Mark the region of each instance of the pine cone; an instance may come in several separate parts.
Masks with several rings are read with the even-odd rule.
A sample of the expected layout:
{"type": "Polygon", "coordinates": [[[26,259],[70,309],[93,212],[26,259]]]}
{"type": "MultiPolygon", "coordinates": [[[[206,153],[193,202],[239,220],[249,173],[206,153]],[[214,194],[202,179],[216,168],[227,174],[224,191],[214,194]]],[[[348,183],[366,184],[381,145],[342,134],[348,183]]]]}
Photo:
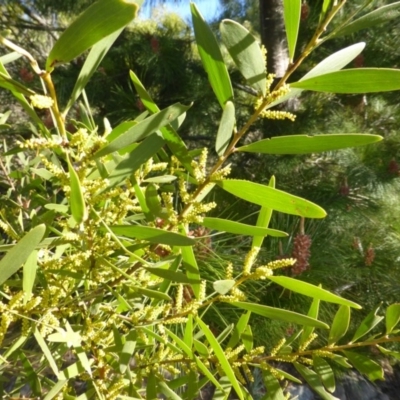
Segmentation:
{"type": "Polygon", "coordinates": [[[292,256],[297,260],[295,265],[292,268],[292,275],[298,275],[310,268],[309,259],[311,254],[310,249],[312,241],[309,235],[303,234],[299,234],[295,236],[292,256]]]}
{"type": "Polygon", "coordinates": [[[375,253],[374,249],[371,244],[370,244],[366,251],[365,256],[365,265],[367,266],[371,266],[375,258],[375,253]]]}

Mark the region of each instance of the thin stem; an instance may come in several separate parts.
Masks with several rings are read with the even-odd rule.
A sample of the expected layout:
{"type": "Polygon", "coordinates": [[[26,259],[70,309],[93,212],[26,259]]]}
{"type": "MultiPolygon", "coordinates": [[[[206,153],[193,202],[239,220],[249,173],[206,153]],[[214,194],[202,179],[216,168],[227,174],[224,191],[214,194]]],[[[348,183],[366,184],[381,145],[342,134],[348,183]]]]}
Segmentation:
{"type": "Polygon", "coordinates": [[[58,105],[57,97],[54,85],[49,72],[45,71],[41,73],[41,77],[45,83],[53,102],[51,109],[55,118],[58,130],[62,138],[67,141],[67,138],[65,126],[65,122],[60,112],[58,105]]]}

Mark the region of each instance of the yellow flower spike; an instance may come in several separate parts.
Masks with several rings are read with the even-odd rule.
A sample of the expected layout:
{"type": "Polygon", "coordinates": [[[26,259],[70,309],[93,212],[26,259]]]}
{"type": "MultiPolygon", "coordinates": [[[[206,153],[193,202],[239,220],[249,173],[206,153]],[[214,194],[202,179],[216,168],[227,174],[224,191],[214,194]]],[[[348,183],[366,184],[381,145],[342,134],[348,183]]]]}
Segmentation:
{"type": "Polygon", "coordinates": [[[250,275],[251,271],[251,269],[255,261],[260,250],[260,247],[255,247],[257,246],[253,247],[252,247],[250,251],[248,253],[245,258],[243,269],[243,275],[246,276],[250,275]]]}
{"type": "Polygon", "coordinates": [[[292,266],[296,263],[296,259],[292,258],[284,258],[286,259],[282,259],[269,262],[266,266],[268,268],[272,270],[292,266]]]}
{"type": "Polygon", "coordinates": [[[53,99],[51,97],[37,94],[30,96],[30,99],[33,107],[41,109],[46,109],[52,107],[54,103],[53,99]]]}
{"type": "Polygon", "coordinates": [[[284,338],[283,337],[271,351],[270,354],[271,356],[275,356],[285,344],[286,343],[286,339],[284,338]]]}

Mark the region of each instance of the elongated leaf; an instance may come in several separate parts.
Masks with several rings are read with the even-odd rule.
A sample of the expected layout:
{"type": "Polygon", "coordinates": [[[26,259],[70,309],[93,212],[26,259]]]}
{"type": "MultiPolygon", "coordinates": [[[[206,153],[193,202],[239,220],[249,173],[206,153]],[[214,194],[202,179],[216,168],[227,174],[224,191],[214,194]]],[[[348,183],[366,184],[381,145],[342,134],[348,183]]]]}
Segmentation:
{"type": "Polygon", "coordinates": [[[73,217],[77,224],[79,224],[87,219],[88,215],[82,189],[78,175],[75,170],[70,161],[68,161],[68,165],[70,177],[70,202],[71,212],[73,217]]]}
{"type": "Polygon", "coordinates": [[[243,345],[244,345],[247,352],[250,353],[253,348],[254,345],[253,336],[252,330],[250,325],[248,325],[242,335],[241,338],[243,345]]]}
{"type": "Polygon", "coordinates": [[[351,341],[351,343],[355,342],[356,341],[365,335],[369,332],[378,324],[382,321],[384,317],[380,316],[377,315],[378,309],[379,311],[380,306],[378,306],[368,314],[357,329],[351,341]]]}
{"type": "Polygon", "coordinates": [[[334,33],[333,37],[337,37],[345,35],[351,34],[360,30],[387,23],[393,19],[398,19],[400,16],[400,2],[396,2],[379,8],[357,19],[346,25],[334,33]]]}
{"type": "Polygon", "coordinates": [[[389,306],[386,311],[386,334],[390,334],[399,322],[400,320],[400,303],[396,303],[389,306]]]}
{"type": "Polygon", "coordinates": [[[213,283],[213,287],[216,292],[220,294],[224,295],[230,291],[234,286],[236,282],[234,281],[236,280],[227,279],[225,280],[218,280],[214,282],[213,283]]]}
{"type": "Polygon", "coordinates": [[[119,355],[119,370],[121,374],[124,374],[128,367],[132,356],[133,356],[136,346],[136,333],[133,331],[126,336],[126,340],[119,355]]]}
{"type": "Polygon", "coordinates": [[[234,221],[227,220],[218,218],[205,217],[201,225],[202,225],[210,229],[226,232],[242,235],[260,236],[264,237],[268,235],[275,237],[286,237],[289,235],[287,233],[282,231],[266,228],[258,227],[234,221]]]}
{"type": "Polygon", "coordinates": [[[226,67],[218,44],[214,35],[195,4],[190,3],[193,25],[197,46],[202,62],[204,68],[208,75],[208,78],[214,92],[222,108],[224,108],[226,102],[233,99],[233,91],[229,75],[226,67]]]}
{"type": "Polygon", "coordinates": [[[2,284],[15,273],[20,269],[22,265],[26,262],[32,253],[42,240],[44,236],[46,229],[45,225],[42,224],[35,227],[29,232],[10,250],[7,253],[0,261],[0,285],[2,284]]]}
{"type": "Polygon", "coordinates": [[[302,294],[310,297],[319,299],[323,301],[339,304],[347,306],[358,309],[363,308],[359,305],[349,300],[345,299],[326,290],[308,283],[290,277],[282,276],[271,276],[267,278],[277,284],[281,286],[294,292],[302,294]]]}
{"type": "Polygon", "coordinates": [[[338,71],[290,84],[290,87],[322,92],[341,93],[368,93],[400,90],[400,70],[384,68],[357,68],[338,71]]]}
{"type": "Polygon", "coordinates": [[[200,283],[199,279],[198,281],[190,279],[186,276],[186,275],[181,272],[177,271],[174,271],[170,269],[166,269],[150,267],[146,268],[147,267],[142,267],[144,268],[149,272],[155,275],[169,280],[173,282],[180,283],[192,284],[195,283],[200,283]]]}
{"type": "Polygon", "coordinates": [[[147,379],[146,392],[146,400],[152,400],[157,399],[157,380],[154,372],[152,370],[148,375],[147,379]]]}
{"type": "Polygon", "coordinates": [[[19,82],[14,80],[6,74],[0,72],[0,87],[2,87],[10,91],[18,93],[25,96],[29,96],[36,95],[34,91],[26,87],[19,82]]]}
{"type": "Polygon", "coordinates": [[[279,382],[277,378],[267,371],[263,371],[263,380],[265,385],[267,389],[267,394],[261,399],[266,400],[284,400],[287,398],[286,397],[283,393],[282,389],[279,382]]]}
{"type": "Polygon", "coordinates": [[[215,148],[218,155],[222,156],[227,148],[231,140],[235,123],[235,109],[234,105],[231,101],[227,101],[224,107],[222,116],[217,135],[215,148]]]}
{"type": "Polygon", "coordinates": [[[377,363],[365,355],[349,351],[342,351],[348,359],[351,364],[361,373],[367,376],[369,380],[374,381],[378,379],[380,380],[384,380],[384,375],[382,367],[377,363]]]}
{"type": "Polygon", "coordinates": [[[220,25],[220,29],[222,40],[240,72],[246,80],[248,84],[265,97],[266,92],[266,64],[259,45],[253,35],[245,28],[237,22],[230,20],[223,20],[220,25]]]}
{"type": "Polygon", "coordinates": [[[58,380],[58,381],[51,389],[46,395],[43,399],[44,400],[52,400],[64,387],[68,382],[68,380],[58,380]]]}
{"type": "Polygon", "coordinates": [[[109,228],[118,235],[127,237],[140,239],[150,241],[148,242],[159,244],[163,244],[175,246],[191,246],[195,244],[194,240],[183,235],[177,233],[171,232],[156,228],[138,225],[116,225],[109,228]]]}
{"type": "Polygon", "coordinates": [[[41,383],[35,369],[33,367],[31,363],[22,351],[19,354],[19,358],[21,359],[22,365],[23,366],[27,381],[34,394],[37,396],[41,394],[42,390],[41,383]]]}
{"type": "Polygon", "coordinates": [[[129,177],[162,148],[165,143],[164,139],[156,133],[153,133],[140,143],[129,155],[116,165],[114,169],[110,174],[108,178],[109,182],[108,188],[120,183],[129,177]]]}
{"type": "MultiPolygon", "coordinates": [[[[48,131],[40,117],[39,117],[31,104],[26,99],[24,95],[20,93],[20,91],[15,90],[11,90],[11,92],[16,99],[20,103],[24,110],[34,122],[40,126],[44,133],[48,133],[48,131]]],[[[0,73],[5,75],[7,78],[11,78],[7,71],[3,64],[0,61],[0,73]]]]}
{"type": "Polygon", "coordinates": [[[118,137],[110,143],[95,153],[94,158],[102,157],[115,151],[119,150],[143,139],[152,133],[169,124],[184,112],[190,108],[190,106],[185,106],[179,103],[177,103],[157,113],[152,115],[136,124],[126,132],[118,137]]]}
{"type": "Polygon", "coordinates": [[[5,65],[14,61],[22,57],[22,54],[21,54],[17,52],[12,52],[1,56],[0,59],[0,64],[1,62],[4,66],[5,65]]]}
{"type": "MultiPolygon", "coordinates": [[[[146,189],[145,196],[146,202],[148,209],[153,216],[158,217],[163,219],[167,219],[168,217],[168,213],[165,208],[162,207],[161,203],[156,186],[153,184],[149,184],[146,189]]],[[[152,218],[153,221],[156,218],[152,218]]]]}
{"type": "Polygon", "coordinates": [[[193,358],[193,354],[191,348],[187,346],[187,344],[180,338],[171,331],[169,329],[165,328],[165,330],[168,335],[174,341],[176,346],[180,348],[189,358],[193,358]]]}
{"type": "Polygon", "coordinates": [[[333,354],[331,358],[331,360],[338,364],[339,365],[345,368],[352,368],[352,365],[348,363],[347,358],[339,355],[337,354],[333,354]]]}
{"type": "Polygon", "coordinates": [[[288,44],[290,61],[292,62],[294,57],[298,35],[300,23],[301,8],[302,2],[301,0],[284,0],[284,17],[285,27],[288,44]]]}
{"type": "MultiPolygon", "coordinates": [[[[59,373],[56,361],[54,359],[52,353],[46,343],[46,342],[40,333],[37,329],[35,329],[34,334],[34,336],[37,342],[49,364],[49,365],[53,372],[56,376],[59,376],[59,373]]],[[[63,378],[58,378],[61,379],[63,378]]]]}
{"type": "Polygon", "coordinates": [[[200,358],[195,355],[194,357],[195,359],[196,364],[199,369],[216,387],[222,391],[224,390],[221,385],[211,372],[204,364],[201,360],[200,358]]]}
{"type": "Polygon", "coordinates": [[[376,345],[376,346],[381,352],[383,354],[387,356],[391,356],[395,358],[396,360],[400,360],[400,353],[398,352],[393,351],[383,348],[382,346],[376,345]]]}
{"type": "Polygon", "coordinates": [[[248,324],[251,314],[250,310],[246,313],[242,314],[235,326],[233,332],[229,341],[227,347],[234,348],[239,342],[243,333],[248,325],[248,324]]]}
{"type": "Polygon", "coordinates": [[[350,320],[350,310],[349,306],[342,305],[337,312],[334,319],[332,323],[331,329],[329,334],[328,343],[330,345],[337,343],[347,332],[349,326],[350,320]]]}
{"type": "Polygon", "coordinates": [[[136,286],[130,286],[130,288],[134,289],[134,291],[150,298],[163,300],[170,301],[172,300],[170,296],[168,294],[161,292],[158,291],[136,286]]]}
{"type": "MultiPolygon", "coordinates": [[[[361,42],[340,50],[332,54],[326,58],[318,64],[299,80],[303,81],[307,79],[332,72],[337,71],[343,68],[360,54],[365,47],[365,43],[361,42]]],[[[267,109],[275,106],[291,98],[299,96],[304,89],[291,88],[290,92],[274,102],[269,105],[267,109]]]]}
{"type": "MultiPolygon", "coordinates": [[[[309,310],[307,315],[312,318],[317,319],[319,314],[319,310],[320,300],[315,298],[314,298],[312,302],[309,310]]],[[[303,330],[300,340],[300,345],[304,344],[310,337],[310,336],[313,332],[315,328],[310,326],[306,326],[303,330]]]]}
{"type": "MultiPolygon", "coordinates": [[[[177,272],[177,271],[180,266],[182,260],[182,256],[178,255],[172,263],[169,268],[169,272],[177,272]]],[[[160,293],[164,293],[167,294],[171,285],[171,280],[167,279],[164,278],[164,280],[160,285],[158,290],[160,293]]],[[[153,298],[151,304],[153,307],[157,305],[161,300],[153,298]]]]}
{"type": "Polygon", "coordinates": [[[299,197],[287,193],[274,188],[251,182],[243,180],[236,180],[232,179],[218,182],[218,185],[222,187],[223,189],[236,196],[252,203],[289,214],[298,215],[308,218],[324,218],[327,214],[322,208],[315,204],[299,197]]]}
{"type": "Polygon", "coordinates": [[[185,327],[184,338],[183,337],[185,344],[189,347],[187,348],[192,349],[193,345],[193,315],[191,314],[189,314],[185,327]]]}
{"type": "Polygon", "coordinates": [[[258,304],[243,302],[234,302],[230,304],[235,306],[252,312],[256,314],[261,315],[268,318],[281,320],[301,325],[308,325],[320,328],[328,329],[330,327],[328,325],[320,321],[310,317],[290,311],[273,307],[258,304]]]}
{"type": "Polygon", "coordinates": [[[129,0],[99,0],[88,8],[64,31],[51,50],[46,62],[46,70],[51,71],[56,64],[69,62],[100,41],[114,32],[119,30],[128,24],[137,15],[138,5],[141,1],[134,2],[129,0]]]}
{"type": "Polygon", "coordinates": [[[301,364],[294,362],[293,364],[296,369],[305,380],[318,395],[324,400],[341,400],[328,393],[325,389],[318,374],[310,369],[301,364]]]}
{"type": "MultiPolygon", "coordinates": [[[[262,206],[259,212],[256,225],[258,227],[264,228],[268,228],[271,219],[272,213],[272,209],[268,208],[269,207],[262,206]]],[[[252,242],[252,248],[257,247],[261,247],[263,242],[264,238],[263,236],[254,236],[252,242]]],[[[273,175],[270,179],[269,184],[270,187],[275,188],[276,179],[273,175]]]]}
{"type": "MultiPolygon", "coordinates": [[[[191,165],[192,159],[188,153],[188,149],[183,141],[171,125],[171,124],[165,126],[160,129],[162,133],[164,140],[166,141],[169,148],[172,152],[185,167],[187,171],[191,173],[193,169],[191,165]]],[[[130,77],[141,99],[147,110],[153,113],[157,113],[160,111],[158,107],[153,100],[139,79],[134,73],[133,71],[130,71],[130,77]]]]}
{"type": "Polygon", "coordinates": [[[324,386],[331,393],[335,391],[335,379],[333,371],[331,367],[328,362],[324,359],[315,355],[313,355],[313,366],[315,371],[319,375],[324,386]]]}
{"type": "Polygon", "coordinates": [[[123,29],[120,29],[103,38],[92,47],[79,74],[71,95],[68,101],[64,114],[64,116],[73,105],[76,101],[91,78],[98,68],[101,62],[105,56],[112,45],[121,33],[123,29]]]}
{"type": "Polygon", "coordinates": [[[37,261],[38,251],[34,250],[29,256],[25,263],[23,267],[23,282],[22,282],[24,294],[24,305],[31,297],[33,288],[36,276],[37,266],[37,261]]]}
{"type": "MultiPolygon", "coordinates": [[[[200,282],[201,277],[200,276],[199,268],[197,262],[193,249],[193,247],[186,246],[181,248],[181,253],[184,266],[186,270],[186,275],[189,280],[196,281],[200,282]]],[[[190,285],[196,298],[198,299],[200,295],[200,283],[190,285]]],[[[183,226],[180,226],[180,232],[184,234],[185,230],[183,226]]]]}
{"type": "Polygon", "coordinates": [[[315,136],[301,135],[281,136],[252,143],[238,148],[237,151],[250,152],[269,154],[305,154],[321,152],[341,149],[349,147],[357,147],[381,141],[382,137],[377,135],[363,134],[328,134],[315,136]]]}
{"type": "Polygon", "coordinates": [[[162,394],[167,398],[173,400],[181,400],[183,399],[170,388],[169,387],[167,383],[163,381],[159,381],[158,384],[159,389],[162,394]]]}
{"type": "Polygon", "coordinates": [[[211,331],[208,327],[200,318],[196,317],[196,321],[206,337],[208,341],[210,346],[213,350],[215,355],[220,363],[222,369],[226,375],[236,392],[240,400],[244,400],[244,397],[234,372],[228,360],[227,359],[223,350],[211,331]]]}

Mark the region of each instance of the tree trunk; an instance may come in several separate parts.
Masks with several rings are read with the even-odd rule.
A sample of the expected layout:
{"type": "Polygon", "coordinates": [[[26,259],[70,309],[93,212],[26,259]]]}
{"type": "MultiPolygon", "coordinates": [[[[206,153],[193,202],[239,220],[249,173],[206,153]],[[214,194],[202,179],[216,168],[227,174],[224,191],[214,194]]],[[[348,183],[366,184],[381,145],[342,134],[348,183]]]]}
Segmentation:
{"type": "Polygon", "coordinates": [[[284,24],[283,7],[283,0],[259,0],[260,18],[260,29],[262,42],[267,50],[267,67],[268,73],[274,73],[278,79],[283,76],[288,66],[289,62],[288,50],[284,24]]]}

